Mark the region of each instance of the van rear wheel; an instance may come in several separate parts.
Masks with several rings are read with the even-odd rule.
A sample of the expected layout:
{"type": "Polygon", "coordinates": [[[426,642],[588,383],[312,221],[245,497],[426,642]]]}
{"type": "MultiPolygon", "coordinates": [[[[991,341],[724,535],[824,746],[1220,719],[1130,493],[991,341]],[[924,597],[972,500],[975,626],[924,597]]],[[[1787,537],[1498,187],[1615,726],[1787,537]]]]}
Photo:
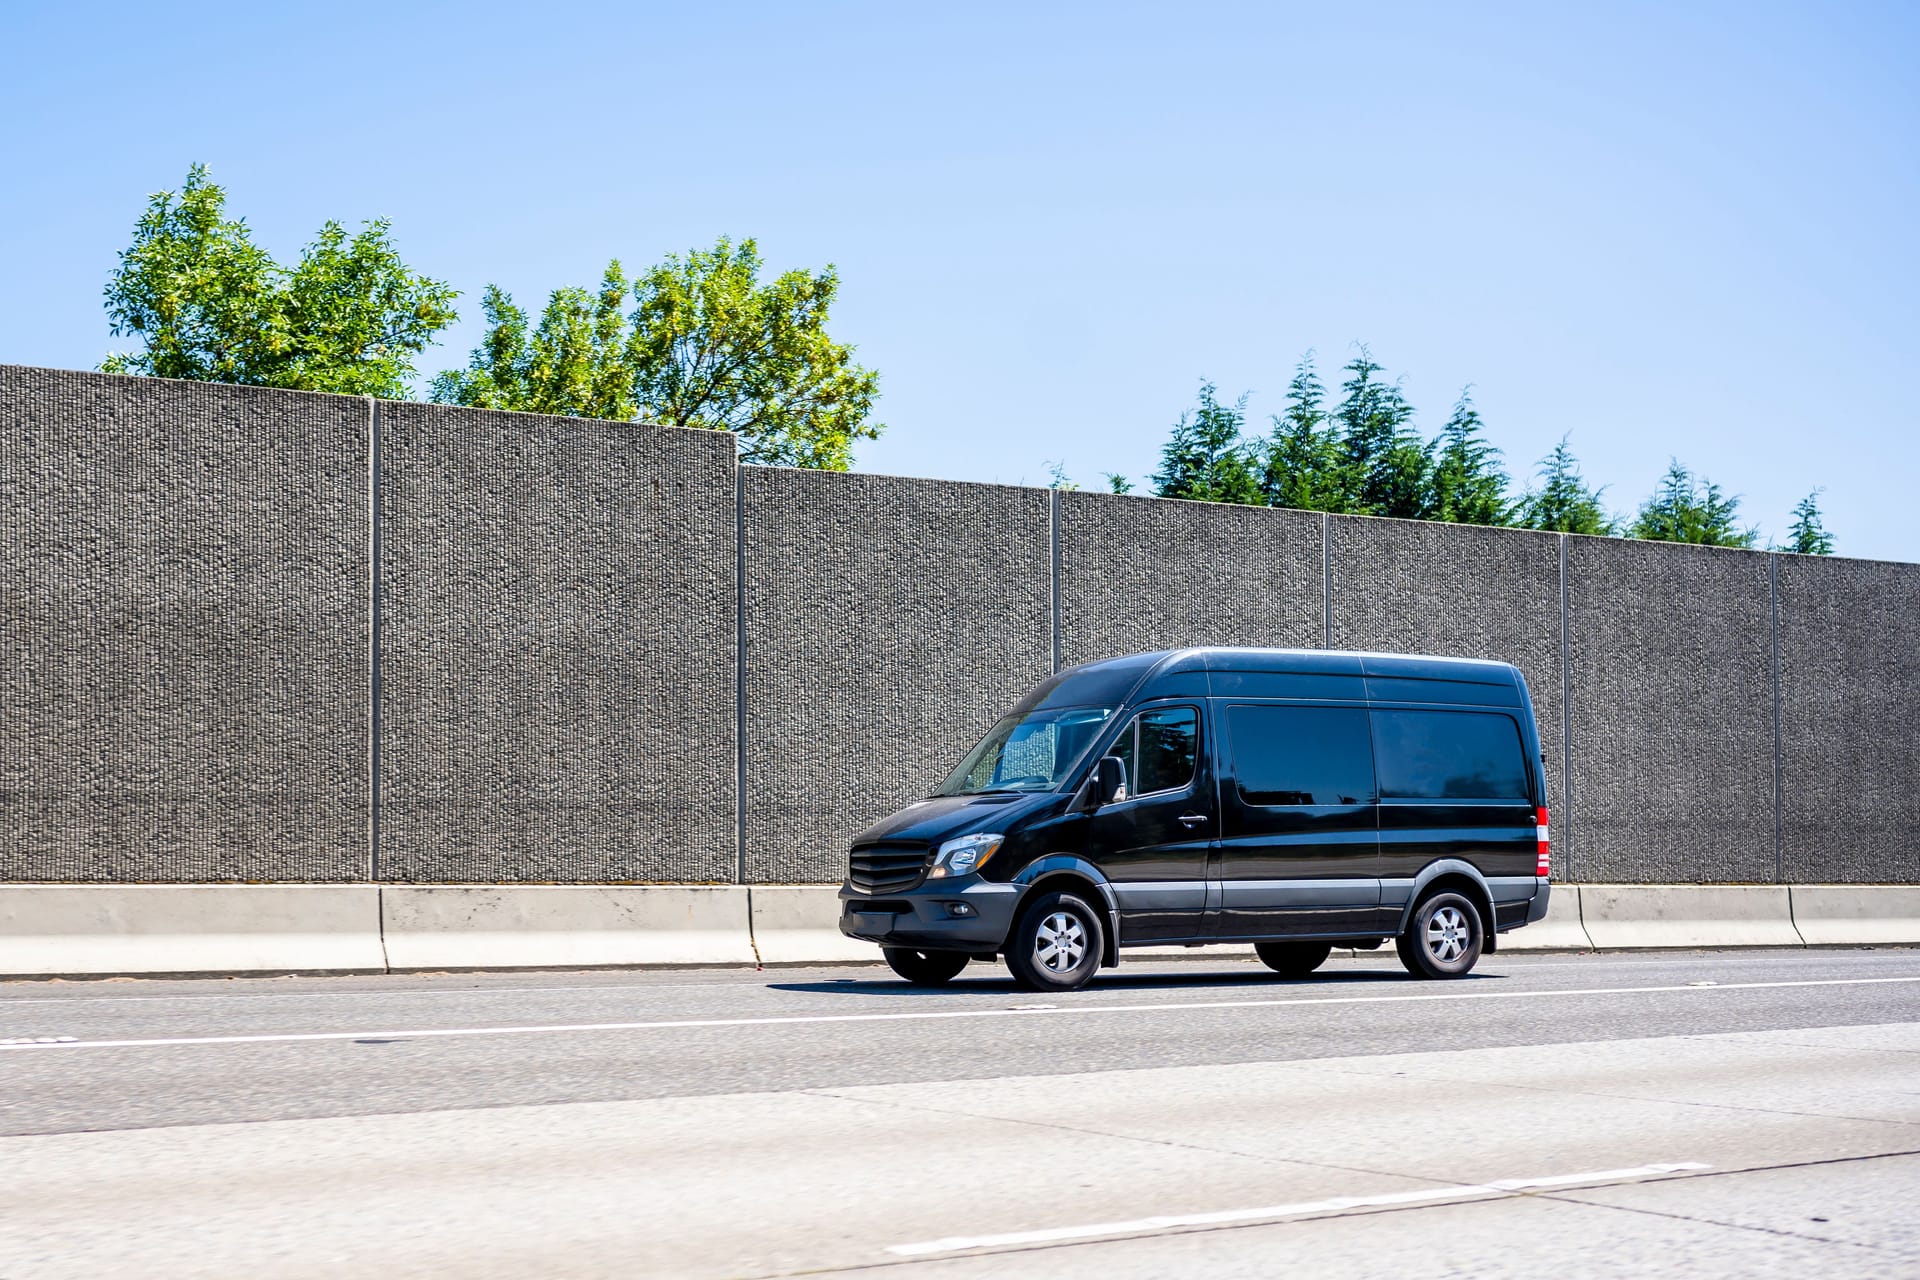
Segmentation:
{"type": "Polygon", "coordinates": [[[1256,954],[1265,965],[1283,977],[1304,977],[1316,970],[1330,956],[1331,943],[1289,942],[1266,942],[1255,944],[1256,954]]]}
{"type": "Polygon", "coordinates": [[[965,968],[971,958],[967,953],[903,948],[883,948],[882,954],[886,962],[899,976],[916,985],[942,985],[952,980],[965,968]]]}
{"type": "Polygon", "coordinates": [[[1069,892],[1044,893],[1022,912],[1004,947],[1005,961],[1018,986],[1031,991],[1069,991],[1085,986],[1098,972],[1106,946],[1100,914],[1082,898],[1069,892]]]}
{"type": "Polygon", "coordinates": [[[1484,941],[1484,926],[1477,907],[1461,893],[1442,891],[1419,902],[1406,928],[1395,942],[1401,962],[1415,978],[1449,979],[1467,976],[1479,958],[1484,941]]]}

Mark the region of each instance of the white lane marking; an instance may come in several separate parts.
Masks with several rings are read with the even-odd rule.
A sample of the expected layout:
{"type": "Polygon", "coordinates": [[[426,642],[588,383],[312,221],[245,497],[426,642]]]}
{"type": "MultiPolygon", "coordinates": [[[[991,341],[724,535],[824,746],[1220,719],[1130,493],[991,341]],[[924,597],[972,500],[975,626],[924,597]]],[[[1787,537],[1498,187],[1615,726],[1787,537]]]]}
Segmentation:
{"type": "Polygon", "coordinates": [[[1747,990],[1920,983],[1920,976],[1730,983],[1708,988],[1678,985],[1531,991],[1475,991],[1413,995],[1336,997],[1135,1004],[1095,1004],[863,1014],[830,1014],[509,1026],[501,1027],[376,1030],[76,1041],[57,1044],[0,1044],[0,1052],[74,1049],[432,1038],[642,1030],[712,1028],[1021,1017],[1054,1017],[1108,1014],[1478,1000],[1548,999],[1600,995],[1671,993],[1703,994],[1747,990]]]}
{"type": "Polygon", "coordinates": [[[1480,1184],[1460,1184],[1367,1196],[1343,1196],[1314,1201],[1193,1214],[1159,1215],[1132,1220],[973,1236],[955,1236],[929,1241],[887,1246],[887,1253],[908,1257],[990,1248],[1049,1243],[1121,1235],[1135,1235],[1171,1229],[1261,1221],[1363,1208],[1390,1207],[1428,1202],[1511,1197],[1530,1190],[1575,1185],[1609,1183],[1707,1169],[1712,1166],[1694,1162],[1674,1162],[1619,1169],[1521,1179],[1506,1179],[1480,1184]]]}

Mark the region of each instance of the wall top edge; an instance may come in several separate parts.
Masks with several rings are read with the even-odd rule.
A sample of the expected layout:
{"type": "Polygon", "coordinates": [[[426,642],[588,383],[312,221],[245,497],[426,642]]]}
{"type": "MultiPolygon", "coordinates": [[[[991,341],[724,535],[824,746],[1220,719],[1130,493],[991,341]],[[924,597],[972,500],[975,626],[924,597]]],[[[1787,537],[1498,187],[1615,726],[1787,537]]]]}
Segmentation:
{"type": "MultiPolygon", "coordinates": [[[[1500,534],[1566,539],[1583,543],[1628,544],[1672,549],[1682,554],[1727,553],[1836,564],[1882,565],[1908,569],[1920,568],[1920,562],[1849,556],[1808,556],[1782,550],[1710,547],[1681,543],[1665,543],[1603,535],[1568,534],[1496,526],[1458,525],[1400,518],[1325,512],[1331,521],[1393,524],[1431,530],[1437,528],[1470,529],[1500,534]]],[[[103,384],[126,384],[128,388],[162,386],[209,394],[252,393],[370,404],[375,397],[119,374],[0,362],[0,378],[16,375],[95,380],[103,384]]],[[[626,422],[437,404],[431,401],[379,401],[405,409],[482,414],[500,418],[537,420],[550,428],[630,430],[636,428],[711,437],[734,437],[734,433],[633,421],[626,422]]],[[[1047,487],[862,471],[838,472],[735,462],[742,471],[787,472],[817,477],[850,476],[947,484],[982,490],[1008,490],[1041,494],[1051,492],[1047,487]]],[[[1194,507],[1218,507],[1230,505],[1136,494],[1115,494],[1079,489],[1058,491],[1065,500],[1177,504],[1194,507]]],[[[1245,506],[1240,511],[1275,513],[1280,519],[1322,515],[1312,510],[1245,506]]]]}
{"type": "Polygon", "coordinates": [[[97,370],[81,370],[0,362],[0,378],[16,375],[92,380],[108,385],[124,384],[128,389],[171,388],[205,394],[251,394],[305,398],[366,406],[375,403],[406,409],[478,414],[509,419],[531,420],[568,429],[597,428],[624,430],[639,428],[651,431],[680,433],[709,438],[736,439],[734,432],[711,429],[678,427],[638,420],[621,421],[561,415],[540,414],[409,400],[390,400],[371,396],[182,379],[108,373],[97,370]]]}

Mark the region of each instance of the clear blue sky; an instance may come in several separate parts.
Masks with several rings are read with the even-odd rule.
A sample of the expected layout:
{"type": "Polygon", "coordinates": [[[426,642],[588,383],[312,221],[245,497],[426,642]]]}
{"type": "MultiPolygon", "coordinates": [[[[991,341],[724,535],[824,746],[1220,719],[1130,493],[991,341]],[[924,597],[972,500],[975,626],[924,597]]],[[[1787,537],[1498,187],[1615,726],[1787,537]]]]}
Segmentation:
{"type": "MultiPolygon", "coordinates": [[[[11,2],[0,19],[0,361],[91,368],[112,348],[98,293],[146,197],[204,160],[269,249],[292,258],[322,220],[388,216],[411,263],[460,287],[469,316],[489,280],[536,306],[558,284],[591,284],[611,255],[635,267],[726,234],[757,237],[774,266],[838,264],[844,283],[833,329],[882,374],[885,438],[858,453],[863,470],[1044,484],[1050,459],[1089,485],[1106,469],[1142,478],[1202,376],[1274,412],[1293,362],[1310,346],[1335,367],[1360,339],[1405,383],[1429,433],[1468,382],[1514,472],[1524,475],[1563,433],[1616,508],[1638,504],[1673,454],[1744,498],[1743,515],[1782,537],[1792,504],[1817,483],[1842,554],[1918,561],[1920,282],[1920,5],[981,5],[72,4],[11,2]]],[[[463,365],[479,327],[464,320],[423,369],[463,365]]]]}

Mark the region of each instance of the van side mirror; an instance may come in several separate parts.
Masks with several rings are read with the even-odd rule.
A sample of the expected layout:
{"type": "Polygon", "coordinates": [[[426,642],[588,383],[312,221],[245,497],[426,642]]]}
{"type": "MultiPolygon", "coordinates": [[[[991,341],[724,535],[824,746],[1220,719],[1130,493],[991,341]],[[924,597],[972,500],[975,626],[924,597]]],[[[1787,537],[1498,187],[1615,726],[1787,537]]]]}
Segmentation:
{"type": "Polygon", "coordinates": [[[1089,795],[1090,807],[1096,808],[1126,799],[1127,795],[1125,765],[1119,757],[1106,756],[1097,761],[1091,782],[1089,795]]]}

